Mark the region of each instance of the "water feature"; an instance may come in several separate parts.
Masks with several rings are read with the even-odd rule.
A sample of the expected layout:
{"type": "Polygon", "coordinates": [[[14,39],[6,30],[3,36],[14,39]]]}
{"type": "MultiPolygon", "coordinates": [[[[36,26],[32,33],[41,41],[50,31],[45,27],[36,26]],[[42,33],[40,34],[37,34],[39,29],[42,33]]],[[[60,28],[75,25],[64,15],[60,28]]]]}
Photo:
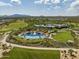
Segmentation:
{"type": "Polygon", "coordinates": [[[46,35],[40,32],[29,32],[21,34],[19,36],[26,39],[41,39],[39,38],[43,39],[46,38],[46,35]]]}

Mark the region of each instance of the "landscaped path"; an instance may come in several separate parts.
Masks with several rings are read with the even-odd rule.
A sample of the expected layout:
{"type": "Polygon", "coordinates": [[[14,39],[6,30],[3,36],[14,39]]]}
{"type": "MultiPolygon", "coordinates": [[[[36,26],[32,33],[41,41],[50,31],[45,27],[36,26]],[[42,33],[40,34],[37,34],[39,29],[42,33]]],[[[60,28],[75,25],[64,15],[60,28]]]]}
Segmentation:
{"type": "MultiPolygon", "coordinates": [[[[6,42],[6,39],[8,39],[9,33],[5,33],[3,39],[0,42],[4,43],[4,44],[8,44],[8,45],[11,44],[13,47],[19,47],[19,48],[28,48],[28,49],[39,49],[39,50],[68,50],[72,48],[45,48],[45,47],[29,47],[29,46],[16,45],[18,44],[8,43],[8,42],[6,42]]],[[[76,49],[76,50],[79,50],[79,49],[76,49]]],[[[74,49],[75,50],[75,49],[74,49]]]]}

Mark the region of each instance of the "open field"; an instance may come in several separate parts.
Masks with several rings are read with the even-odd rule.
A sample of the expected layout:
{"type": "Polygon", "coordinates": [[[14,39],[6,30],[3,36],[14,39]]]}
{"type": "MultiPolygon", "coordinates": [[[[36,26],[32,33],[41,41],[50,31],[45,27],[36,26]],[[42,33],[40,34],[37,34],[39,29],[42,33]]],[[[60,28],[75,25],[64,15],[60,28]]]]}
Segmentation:
{"type": "Polygon", "coordinates": [[[68,40],[72,40],[73,38],[70,31],[67,31],[58,33],[57,34],[53,36],[53,38],[61,42],[67,42],[68,40]]]}
{"type": "Polygon", "coordinates": [[[8,57],[2,59],[59,59],[60,58],[59,51],[51,51],[43,50],[45,51],[41,50],[35,50],[27,49],[17,48],[13,48],[15,49],[11,50],[11,52],[7,55],[8,57]]]}
{"type": "Polygon", "coordinates": [[[22,21],[17,21],[15,22],[9,23],[9,24],[2,27],[1,27],[0,31],[8,31],[17,30],[21,28],[27,27],[28,24],[26,22],[22,21]]]}

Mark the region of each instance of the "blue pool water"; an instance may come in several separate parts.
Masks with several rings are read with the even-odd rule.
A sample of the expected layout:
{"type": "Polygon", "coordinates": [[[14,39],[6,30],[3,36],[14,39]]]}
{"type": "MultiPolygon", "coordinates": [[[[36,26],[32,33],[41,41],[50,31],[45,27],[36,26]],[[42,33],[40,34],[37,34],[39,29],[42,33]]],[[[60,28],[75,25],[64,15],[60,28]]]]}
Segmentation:
{"type": "Polygon", "coordinates": [[[41,39],[46,38],[46,35],[42,33],[38,32],[27,32],[29,33],[25,33],[20,35],[19,36],[26,39],[38,39],[43,38],[41,39]]]}

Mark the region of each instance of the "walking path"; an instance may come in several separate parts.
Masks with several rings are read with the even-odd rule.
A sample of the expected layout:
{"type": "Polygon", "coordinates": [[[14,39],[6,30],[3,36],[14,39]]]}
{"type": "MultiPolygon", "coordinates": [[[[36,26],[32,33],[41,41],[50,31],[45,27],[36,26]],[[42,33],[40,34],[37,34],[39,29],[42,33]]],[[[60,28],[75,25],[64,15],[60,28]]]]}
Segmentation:
{"type": "MultiPolygon", "coordinates": [[[[0,42],[2,42],[4,44],[8,44],[9,45],[10,44],[14,47],[24,48],[33,49],[46,50],[68,50],[72,48],[48,48],[38,47],[34,47],[24,46],[16,44],[6,42],[7,37],[8,39],[9,33],[5,33],[4,36],[4,37],[0,42]]],[[[75,50],[79,50],[79,49],[73,49],[75,50]]]]}

